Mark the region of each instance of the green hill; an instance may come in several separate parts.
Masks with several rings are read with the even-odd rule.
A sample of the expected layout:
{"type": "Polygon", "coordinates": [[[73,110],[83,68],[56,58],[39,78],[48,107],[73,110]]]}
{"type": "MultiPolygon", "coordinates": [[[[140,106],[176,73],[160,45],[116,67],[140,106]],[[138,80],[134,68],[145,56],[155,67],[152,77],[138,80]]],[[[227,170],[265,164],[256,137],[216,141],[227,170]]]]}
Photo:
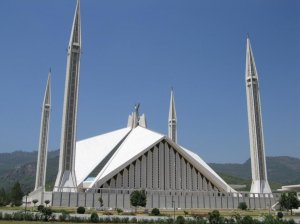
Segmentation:
{"type": "MultiPolygon", "coordinates": [[[[34,187],[35,181],[36,170],[37,156],[37,151],[32,152],[28,152],[16,151],[18,152],[6,153],[0,153],[0,188],[10,189],[15,182],[19,181],[24,192],[24,193],[32,191],[34,187]]],[[[52,186],[53,187],[55,179],[57,174],[58,166],[58,159],[59,151],[58,150],[54,151],[50,151],[48,154],[46,180],[46,187],[52,186]]]]}
{"type": "MultiPolygon", "coordinates": [[[[19,181],[25,193],[33,190],[35,182],[36,168],[37,152],[28,152],[16,151],[18,152],[6,153],[0,153],[0,188],[10,189],[16,181],[19,181]]],[[[267,157],[268,177],[272,189],[278,189],[281,185],[296,184],[300,184],[300,159],[286,156],[282,156],[280,157],[267,157]]],[[[244,185],[248,186],[244,190],[249,190],[251,183],[251,167],[250,160],[248,160],[242,164],[223,164],[211,163],[209,164],[228,184],[239,185],[244,185]]],[[[46,185],[46,189],[50,190],[53,188],[58,169],[59,150],[48,152],[46,185]]]]}
{"type": "MultiPolygon", "coordinates": [[[[268,178],[270,184],[274,183],[274,187],[278,188],[279,185],[299,184],[300,180],[300,159],[292,157],[284,156],[278,157],[268,157],[266,158],[268,178]]],[[[238,177],[249,180],[251,179],[251,162],[249,158],[245,163],[241,164],[219,164],[213,163],[209,164],[217,173],[222,174],[230,175],[236,177],[238,177]]]]}

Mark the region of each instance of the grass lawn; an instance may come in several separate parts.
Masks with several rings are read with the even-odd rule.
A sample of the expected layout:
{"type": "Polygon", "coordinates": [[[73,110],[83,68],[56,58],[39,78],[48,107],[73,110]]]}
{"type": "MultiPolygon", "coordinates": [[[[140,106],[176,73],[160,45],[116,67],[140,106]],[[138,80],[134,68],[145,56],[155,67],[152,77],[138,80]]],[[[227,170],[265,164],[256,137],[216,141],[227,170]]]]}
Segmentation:
{"type": "MultiPolygon", "coordinates": [[[[260,217],[270,214],[274,216],[276,215],[276,212],[267,210],[269,209],[253,210],[228,209],[217,209],[222,216],[229,217],[233,215],[239,213],[242,217],[248,215],[254,218],[260,217]]],[[[213,212],[213,209],[182,209],[180,210],[175,210],[175,217],[180,215],[185,216],[185,213],[187,213],[187,216],[200,215],[207,218],[209,212],[213,212]]],[[[65,211],[71,214],[76,214],[77,208],[51,207],[52,211],[55,213],[60,213],[65,211]]],[[[174,215],[174,211],[170,210],[160,209],[161,216],[168,216],[172,219],[174,215]]],[[[0,212],[4,210],[24,211],[24,207],[0,207],[0,212]]],[[[99,216],[106,215],[104,211],[98,211],[93,208],[89,209],[86,208],[86,214],[90,214],[93,212],[97,212],[99,216]]],[[[290,216],[289,212],[284,212],[284,217],[287,219],[300,219],[300,215],[296,215],[290,216]]],[[[137,211],[136,216],[147,216],[147,214],[144,214],[144,209],[139,208],[137,211]]],[[[27,211],[32,212],[37,212],[37,208],[29,207],[28,206],[27,211]]],[[[108,211],[113,215],[118,215],[115,210],[108,211]]],[[[0,224],[5,223],[5,221],[0,221],[0,224]]],[[[151,213],[151,209],[149,209],[148,212],[151,213]]],[[[28,222],[19,222],[24,224],[28,222]]],[[[41,223],[39,222],[35,222],[36,224],[41,223]]],[[[6,222],[11,223],[13,222],[6,222]]]]}
{"type": "MultiPolygon", "coordinates": [[[[13,223],[20,224],[38,224],[53,223],[66,224],[70,224],[70,222],[50,222],[34,221],[15,221],[11,220],[13,221],[0,221],[0,224],[9,224],[13,223]]],[[[88,224],[86,223],[80,223],[83,224],[88,224]]]]}

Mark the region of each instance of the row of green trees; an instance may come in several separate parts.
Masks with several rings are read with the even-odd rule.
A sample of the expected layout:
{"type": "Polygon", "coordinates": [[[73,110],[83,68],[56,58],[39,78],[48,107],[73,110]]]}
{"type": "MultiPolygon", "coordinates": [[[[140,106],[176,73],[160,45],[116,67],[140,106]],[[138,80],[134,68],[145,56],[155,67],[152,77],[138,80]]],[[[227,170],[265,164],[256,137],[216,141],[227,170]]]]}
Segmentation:
{"type": "Polygon", "coordinates": [[[10,191],[6,192],[4,188],[1,188],[0,191],[0,206],[5,206],[10,204],[12,206],[18,206],[22,205],[22,198],[24,195],[23,191],[22,190],[19,182],[16,182],[13,186],[10,191]]]}

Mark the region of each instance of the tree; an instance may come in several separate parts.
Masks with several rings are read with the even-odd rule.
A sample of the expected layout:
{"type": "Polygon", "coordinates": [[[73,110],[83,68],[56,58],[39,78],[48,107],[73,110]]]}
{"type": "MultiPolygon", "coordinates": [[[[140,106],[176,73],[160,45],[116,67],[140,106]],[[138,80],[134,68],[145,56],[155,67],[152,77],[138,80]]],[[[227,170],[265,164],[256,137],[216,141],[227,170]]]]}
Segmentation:
{"type": "Polygon", "coordinates": [[[184,224],[185,222],[185,218],[182,216],[178,216],[176,219],[176,223],[179,224],[184,224]]]}
{"type": "Polygon", "coordinates": [[[22,205],[22,198],[24,194],[23,193],[21,189],[21,187],[19,182],[16,182],[11,190],[11,205],[14,206],[18,206],[22,205]]]}
{"type": "Polygon", "coordinates": [[[47,206],[50,202],[50,200],[45,200],[44,203],[46,204],[46,208],[47,206]]]}
{"type": "Polygon", "coordinates": [[[39,205],[37,208],[37,209],[40,213],[44,208],[46,206],[42,205],[39,205]]]}
{"type": "Polygon", "coordinates": [[[287,210],[287,211],[290,210],[292,216],[292,209],[298,209],[296,208],[300,207],[300,202],[298,198],[297,197],[297,193],[295,192],[289,192],[287,193],[283,193],[279,201],[280,207],[287,210]]]}
{"type": "Polygon", "coordinates": [[[77,208],[77,213],[80,214],[85,214],[85,208],[81,206],[77,208]]]}
{"type": "Polygon", "coordinates": [[[284,218],[283,217],[283,214],[280,210],[277,214],[277,218],[280,219],[284,218]]]}
{"type": "Polygon", "coordinates": [[[0,191],[0,206],[5,206],[9,204],[9,201],[8,196],[5,191],[4,188],[1,188],[0,191]]]}
{"type": "Polygon", "coordinates": [[[158,216],[160,215],[160,210],[157,208],[153,208],[151,212],[151,215],[158,216]]]}
{"type": "Polygon", "coordinates": [[[51,217],[53,212],[51,209],[51,208],[44,207],[41,212],[42,214],[42,216],[44,221],[48,221],[51,217]]]}
{"type": "Polygon", "coordinates": [[[238,206],[238,208],[242,210],[246,210],[247,209],[247,205],[246,202],[240,202],[238,206]]]}
{"type": "Polygon", "coordinates": [[[213,210],[213,211],[208,213],[208,219],[210,224],[219,224],[223,223],[223,217],[221,217],[220,212],[217,210],[213,210]]]}
{"type": "Polygon", "coordinates": [[[90,221],[94,223],[100,222],[99,221],[99,217],[97,213],[95,212],[93,212],[90,217],[90,221]]]}
{"type": "Polygon", "coordinates": [[[32,202],[34,205],[35,208],[36,204],[38,201],[37,199],[33,199],[35,200],[32,200],[32,202]]]}
{"type": "Polygon", "coordinates": [[[123,210],[119,208],[116,208],[116,210],[119,216],[121,213],[123,213],[123,210]]]}
{"type": "MultiPolygon", "coordinates": [[[[247,224],[253,224],[254,222],[252,217],[248,215],[247,215],[245,216],[244,216],[240,222],[240,223],[247,224]]],[[[266,221],[265,219],[264,221],[266,221]]]]}
{"type": "Polygon", "coordinates": [[[135,207],[136,210],[138,206],[143,207],[145,207],[147,202],[147,199],[145,190],[139,190],[141,191],[136,190],[132,192],[130,196],[130,201],[131,205],[135,207]]]}

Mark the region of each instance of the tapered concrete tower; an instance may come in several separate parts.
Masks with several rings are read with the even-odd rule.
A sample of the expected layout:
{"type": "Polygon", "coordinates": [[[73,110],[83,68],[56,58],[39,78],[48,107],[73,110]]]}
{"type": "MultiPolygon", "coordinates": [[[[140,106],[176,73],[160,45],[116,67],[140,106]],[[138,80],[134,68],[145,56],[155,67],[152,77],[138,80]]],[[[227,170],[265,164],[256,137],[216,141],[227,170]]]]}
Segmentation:
{"type": "MultiPolygon", "coordinates": [[[[49,73],[45,92],[42,109],[41,123],[40,132],[39,142],[38,155],[37,165],[36,176],[35,187],[34,191],[39,190],[43,192],[45,191],[46,168],[47,162],[48,143],[49,129],[50,120],[51,102],[51,71],[50,69],[49,73]]],[[[41,199],[41,202],[43,202],[43,199],[41,199]]]]}
{"type": "Polygon", "coordinates": [[[169,112],[168,129],[168,136],[173,142],[177,143],[177,120],[175,106],[174,93],[172,88],[171,92],[170,105],[169,112]]]}
{"type": "Polygon", "coordinates": [[[75,173],[75,169],[76,135],[77,112],[78,102],[79,78],[80,65],[81,45],[81,33],[80,10],[80,1],[78,0],[77,2],[73,24],[68,48],[66,75],[65,87],[64,102],[62,124],[61,143],[60,147],[60,151],[59,168],[57,178],[55,184],[54,191],[77,191],[77,185],[75,173]]]}
{"type": "Polygon", "coordinates": [[[250,140],[251,167],[252,173],[252,183],[250,192],[255,193],[272,193],[267,179],[267,175],[265,153],[264,141],[261,108],[259,89],[259,84],[257,71],[251,46],[249,36],[247,36],[247,42],[246,65],[246,73],[245,71],[246,79],[247,107],[248,111],[249,136],[250,140]]]}

